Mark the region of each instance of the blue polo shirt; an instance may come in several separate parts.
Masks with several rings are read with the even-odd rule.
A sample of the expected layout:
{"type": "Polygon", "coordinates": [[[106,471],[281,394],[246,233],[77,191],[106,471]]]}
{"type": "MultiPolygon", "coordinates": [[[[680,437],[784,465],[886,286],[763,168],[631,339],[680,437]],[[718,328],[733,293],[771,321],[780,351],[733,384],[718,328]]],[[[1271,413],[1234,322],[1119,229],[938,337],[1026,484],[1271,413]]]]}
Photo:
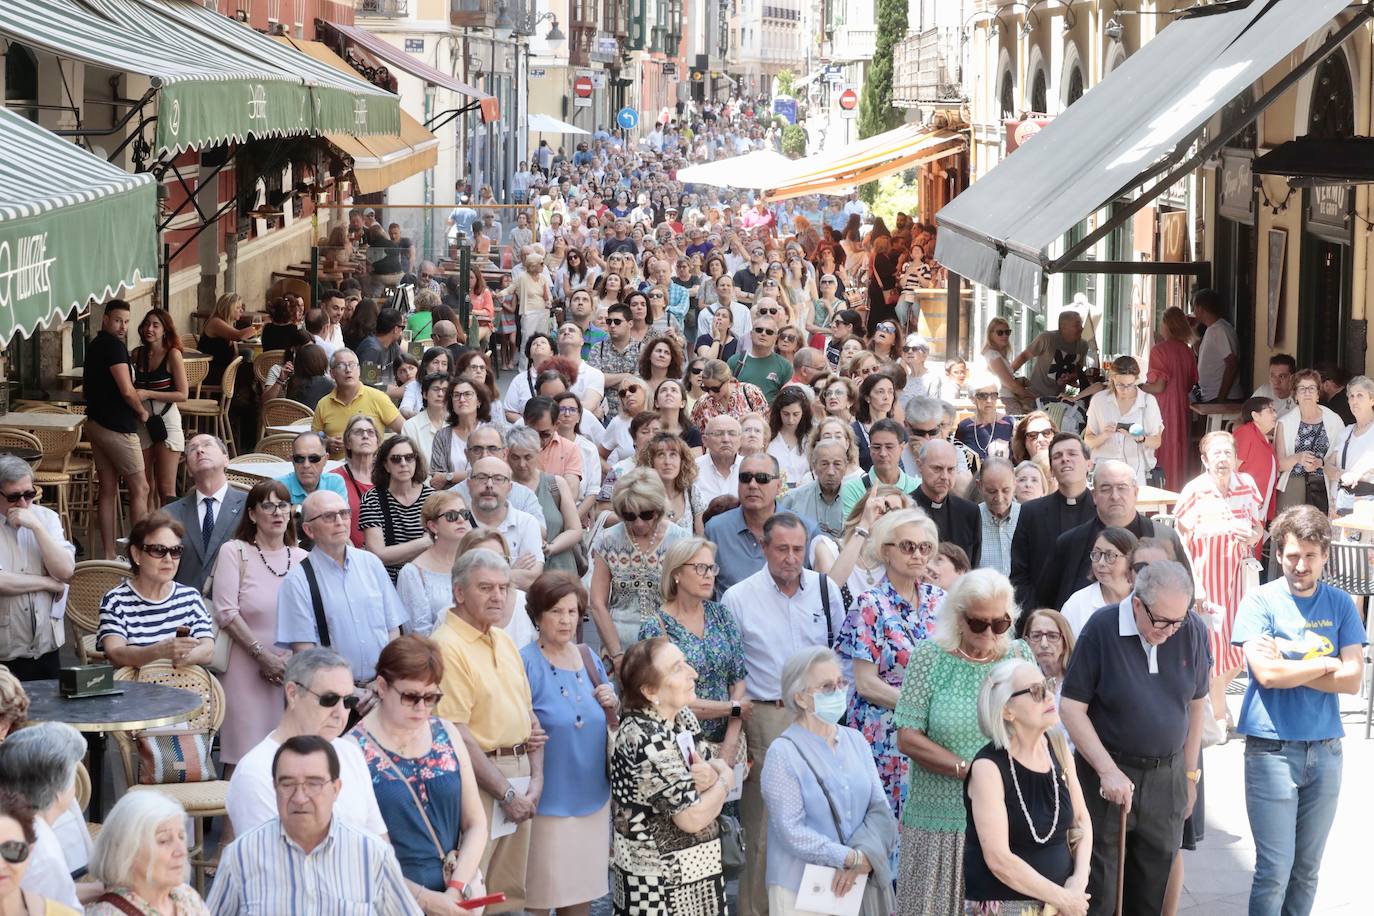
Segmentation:
{"type": "MultiPolygon", "coordinates": [[[[1339,655],[1346,646],[1363,646],[1367,641],[1353,601],[1346,592],[1320,581],[1314,594],[1305,598],[1293,595],[1282,577],[1248,593],[1240,605],[1232,628],[1232,644],[1238,645],[1267,635],[1275,640],[1284,658],[1297,660],[1339,655]]],[[[1236,730],[1242,734],[1275,740],[1317,741],[1343,737],[1338,695],[1303,686],[1288,688],[1266,688],[1250,677],[1236,730]]]]}
{"type": "MultiPolygon", "coordinates": [[[[285,485],[289,492],[292,505],[302,505],[307,495],[295,472],[293,472],[277,480],[285,485]]],[[[348,495],[343,478],[339,475],[326,472],[321,475],[317,490],[334,492],[347,499],[348,495]]]]}

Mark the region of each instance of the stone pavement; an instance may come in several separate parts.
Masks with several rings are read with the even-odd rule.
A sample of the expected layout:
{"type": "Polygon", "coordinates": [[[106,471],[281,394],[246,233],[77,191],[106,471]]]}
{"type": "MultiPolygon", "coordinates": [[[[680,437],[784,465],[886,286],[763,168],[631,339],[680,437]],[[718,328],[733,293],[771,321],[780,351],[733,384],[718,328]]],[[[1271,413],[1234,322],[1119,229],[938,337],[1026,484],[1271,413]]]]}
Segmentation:
{"type": "MultiPolygon", "coordinates": [[[[1181,916],[1245,916],[1254,861],[1254,849],[1244,803],[1243,766],[1244,741],[1239,738],[1205,751],[1206,782],[1206,835],[1196,851],[1185,854],[1185,890],[1180,909],[1181,916]]],[[[1369,913],[1374,909],[1370,899],[1368,875],[1362,869],[1368,861],[1368,812],[1374,809],[1374,740],[1364,740],[1363,719],[1347,716],[1341,803],[1326,847],[1314,912],[1315,916],[1369,913]]],[[[1360,697],[1342,697],[1343,710],[1363,709],[1360,697]]],[[[1240,696],[1229,696],[1234,715],[1239,709],[1240,696]]]]}

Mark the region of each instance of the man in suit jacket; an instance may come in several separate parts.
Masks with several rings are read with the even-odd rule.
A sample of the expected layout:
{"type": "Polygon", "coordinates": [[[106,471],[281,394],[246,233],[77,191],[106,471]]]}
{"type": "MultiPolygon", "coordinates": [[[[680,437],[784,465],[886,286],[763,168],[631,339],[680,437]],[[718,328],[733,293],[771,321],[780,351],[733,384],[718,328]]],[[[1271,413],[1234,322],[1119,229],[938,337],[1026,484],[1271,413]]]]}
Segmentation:
{"type": "Polygon", "coordinates": [[[243,492],[229,487],[225,472],[229,457],[225,442],[212,435],[203,433],[195,436],[186,444],[186,461],[193,483],[193,490],[163,509],[185,527],[184,549],[175,581],[201,590],[213,571],[214,564],[221,545],[232,537],[244,508],[246,496],[243,492]]]}
{"type": "Polygon", "coordinates": [[[1134,470],[1123,462],[1108,459],[1097,464],[1094,476],[1094,498],[1096,513],[1091,520],[1060,535],[1053,548],[1054,563],[1049,563],[1039,578],[1036,607],[1060,608],[1074,592],[1088,585],[1091,566],[1089,555],[1098,535],[1105,527],[1120,527],[1129,530],[1138,538],[1152,537],[1173,542],[1178,559],[1186,565],[1187,555],[1175,531],[1166,525],[1157,524],[1136,511],[1138,488],[1134,470]]]}
{"type": "Polygon", "coordinates": [[[948,541],[957,545],[965,551],[973,568],[978,568],[980,561],[982,533],[981,516],[975,504],[951,492],[959,464],[959,457],[953,445],[945,439],[932,439],[922,446],[918,459],[922,484],[911,493],[915,501],[935,523],[941,541],[948,541]]]}
{"type": "MultiPolygon", "coordinates": [[[[1034,609],[1039,577],[1049,566],[1058,537],[1073,528],[1090,521],[1095,517],[1094,497],[1087,484],[1091,453],[1076,434],[1058,433],[1048,447],[1051,471],[1058,485],[1056,492],[1023,504],[1012,541],[1010,580],[1014,588],[1018,605],[1024,609],[1034,609]]],[[[1022,613],[1019,623],[1023,625],[1030,615],[1022,613]]]]}

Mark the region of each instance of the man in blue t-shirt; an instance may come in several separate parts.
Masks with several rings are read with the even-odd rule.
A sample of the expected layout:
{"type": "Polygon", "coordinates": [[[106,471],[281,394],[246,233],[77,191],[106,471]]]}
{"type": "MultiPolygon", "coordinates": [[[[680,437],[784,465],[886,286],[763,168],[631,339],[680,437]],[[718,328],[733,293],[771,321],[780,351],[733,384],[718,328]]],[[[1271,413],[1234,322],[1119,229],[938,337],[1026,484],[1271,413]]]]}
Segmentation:
{"type": "Polygon", "coordinates": [[[1231,633],[1232,644],[1243,646],[1251,677],[1241,708],[1238,731],[1245,736],[1245,787],[1248,816],[1256,848],[1256,865],[1249,906],[1251,916],[1302,916],[1312,910],[1324,846],[1336,812],[1342,775],[1342,726],[1337,693],[1357,694],[1362,681],[1365,634],[1351,597],[1321,580],[1331,541],[1331,526],[1324,513],[1306,504],[1284,511],[1272,524],[1271,535],[1284,577],[1247,594],[1239,608],[1231,633]]]}

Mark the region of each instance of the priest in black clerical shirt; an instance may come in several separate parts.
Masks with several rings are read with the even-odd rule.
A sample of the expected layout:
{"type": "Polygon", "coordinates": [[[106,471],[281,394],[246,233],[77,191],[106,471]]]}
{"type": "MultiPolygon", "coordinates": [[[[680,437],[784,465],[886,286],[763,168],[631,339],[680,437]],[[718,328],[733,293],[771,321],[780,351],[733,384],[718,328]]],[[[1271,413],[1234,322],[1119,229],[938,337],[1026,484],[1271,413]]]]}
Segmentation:
{"type": "Polygon", "coordinates": [[[1166,525],[1157,524],[1136,511],[1138,488],[1134,470],[1127,464],[1115,460],[1099,461],[1095,469],[1093,483],[1095,514],[1090,520],[1060,535],[1053,547],[1053,559],[1038,579],[1035,607],[1061,608],[1073,593],[1089,585],[1091,568],[1090,554],[1099,533],[1106,527],[1120,527],[1130,531],[1138,538],[1152,537],[1173,542],[1176,557],[1181,559],[1187,556],[1175,531],[1166,525]]]}
{"type": "MultiPolygon", "coordinates": [[[[1052,561],[1055,542],[1061,534],[1095,518],[1094,498],[1087,485],[1090,453],[1077,434],[1059,433],[1049,445],[1051,471],[1058,485],[1057,491],[1046,496],[1023,504],[1012,543],[1010,580],[1014,588],[1018,605],[1026,612],[1041,606],[1034,603],[1039,578],[1052,561]]],[[[1019,619],[1024,623],[1030,616],[1024,612],[1019,619]]]]}
{"type": "Polygon", "coordinates": [[[922,447],[918,460],[922,483],[912,494],[915,501],[935,523],[941,540],[956,544],[965,551],[973,568],[978,568],[980,561],[982,533],[980,512],[975,504],[952,493],[956,472],[960,465],[959,457],[953,445],[942,439],[933,439],[922,447]]]}

